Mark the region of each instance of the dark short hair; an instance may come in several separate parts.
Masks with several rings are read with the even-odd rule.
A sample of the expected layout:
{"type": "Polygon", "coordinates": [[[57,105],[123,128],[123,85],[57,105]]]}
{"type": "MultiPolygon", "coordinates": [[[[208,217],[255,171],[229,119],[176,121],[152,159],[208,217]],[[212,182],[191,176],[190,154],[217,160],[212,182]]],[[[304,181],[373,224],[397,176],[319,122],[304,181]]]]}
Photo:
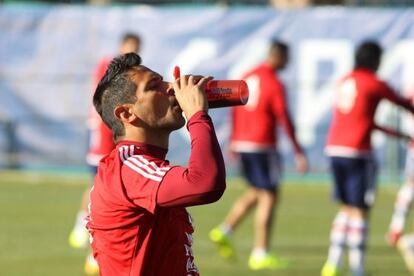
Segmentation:
{"type": "Polygon", "coordinates": [[[133,40],[137,42],[139,44],[141,41],[141,39],[139,35],[135,33],[129,32],[122,34],[121,42],[123,43],[129,40],[133,40]]]}
{"type": "Polygon", "coordinates": [[[379,65],[382,52],[382,49],[378,43],[373,41],[363,41],[358,47],[355,54],[355,68],[362,68],[369,69],[375,71],[376,71],[379,65]]]}
{"type": "Polygon", "coordinates": [[[273,39],[271,42],[270,47],[270,51],[274,51],[275,50],[279,52],[279,53],[284,55],[288,54],[289,48],[287,44],[277,39],[273,39]]]}
{"type": "Polygon", "coordinates": [[[141,65],[141,57],[135,53],[126,53],[128,54],[121,55],[113,59],[107,69],[105,74],[100,81],[95,91],[93,98],[93,103],[95,108],[105,123],[112,131],[115,142],[121,137],[125,135],[125,130],[123,125],[115,116],[114,111],[117,106],[127,103],[134,103],[136,100],[136,92],[137,86],[131,79],[128,73],[135,67],[141,65]]]}

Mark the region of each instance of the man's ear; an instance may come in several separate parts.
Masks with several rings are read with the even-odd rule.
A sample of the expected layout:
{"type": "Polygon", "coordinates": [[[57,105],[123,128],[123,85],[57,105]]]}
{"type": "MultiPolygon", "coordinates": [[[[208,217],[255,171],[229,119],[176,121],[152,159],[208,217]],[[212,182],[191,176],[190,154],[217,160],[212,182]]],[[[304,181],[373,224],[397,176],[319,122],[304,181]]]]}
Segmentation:
{"type": "Polygon", "coordinates": [[[121,106],[117,106],[114,110],[114,113],[115,117],[119,119],[121,122],[130,124],[135,121],[138,117],[132,112],[132,106],[130,105],[119,105],[121,106]]]}

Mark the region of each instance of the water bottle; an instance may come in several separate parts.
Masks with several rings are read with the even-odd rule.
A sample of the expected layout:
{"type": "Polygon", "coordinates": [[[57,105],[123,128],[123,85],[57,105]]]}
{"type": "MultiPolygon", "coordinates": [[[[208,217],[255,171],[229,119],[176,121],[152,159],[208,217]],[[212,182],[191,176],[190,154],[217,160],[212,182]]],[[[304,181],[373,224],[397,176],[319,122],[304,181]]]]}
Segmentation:
{"type": "Polygon", "coordinates": [[[244,105],[248,102],[249,93],[248,86],[244,80],[212,80],[207,83],[206,88],[206,92],[209,105],[209,108],[229,107],[230,106],[244,105]]]}
{"type": "MultiPolygon", "coordinates": [[[[209,108],[229,107],[230,106],[244,105],[248,102],[249,92],[247,84],[244,80],[212,80],[207,83],[206,88],[206,92],[209,105],[209,108]]],[[[174,69],[174,78],[176,79],[180,77],[180,70],[177,65],[174,69]]]]}

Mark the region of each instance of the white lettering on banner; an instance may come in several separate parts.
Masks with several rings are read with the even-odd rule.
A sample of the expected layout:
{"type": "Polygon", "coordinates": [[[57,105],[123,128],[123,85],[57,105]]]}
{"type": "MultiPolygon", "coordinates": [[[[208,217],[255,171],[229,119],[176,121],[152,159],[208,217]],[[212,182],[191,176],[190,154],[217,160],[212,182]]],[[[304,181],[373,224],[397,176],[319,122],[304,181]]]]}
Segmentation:
{"type": "MultiPolygon", "coordinates": [[[[412,98],[414,94],[414,40],[401,40],[384,53],[382,64],[378,73],[382,79],[389,79],[397,72],[400,77],[399,82],[397,83],[399,91],[403,96],[412,98]]],[[[390,115],[392,121],[398,120],[398,118],[392,118],[395,113],[395,108],[390,102],[383,102],[379,105],[375,120],[378,124],[383,125],[390,124],[390,115]]],[[[401,128],[403,132],[412,135],[413,134],[413,116],[407,112],[402,112],[399,117],[401,120],[401,128]]],[[[379,146],[385,142],[385,135],[380,132],[375,132],[373,138],[374,145],[379,146]]]]}
{"type": "Polygon", "coordinates": [[[298,137],[301,143],[306,146],[313,145],[316,141],[316,131],[318,122],[331,111],[332,105],[334,85],[339,78],[349,71],[352,65],[353,58],[351,41],[345,40],[306,40],[300,44],[298,56],[298,72],[297,107],[297,115],[298,137]],[[320,62],[327,62],[332,62],[333,68],[331,75],[322,85],[318,85],[318,66],[320,62]]]}
{"type": "MultiPolygon", "coordinates": [[[[296,90],[291,92],[297,94],[294,102],[298,105],[290,107],[296,116],[297,132],[299,140],[304,146],[311,146],[315,144],[317,139],[317,126],[331,111],[337,81],[352,69],[354,57],[354,41],[341,39],[313,39],[302,41],[298,46],[298,52],[292,54],[297,61],[296,68],[297,75],[290,78],[297,81],[290,85],[296,90]],[[332,70],[329,75],[317,71],[320,65],[327,62],[332,64],[332,70]]],[[[410,93],[414,96],[414,48],[414,40],[401,40],[385,52],[379,75],[384,78],[390,78],[400,69],[399,83],[404,94],[410,93]]],[[[203,61],[216,57],[218,53],[218,42],[209,38],[195,38],[188,43],[172,62],[165,75],[170,76],[174,65],[179,64],[183,73],[190,73],[203,61]]],[[[236,79],[261,61],[266,55],[270,43],[262,38],[249,42],[244,51],[229,69],[228,74],[228,79],[236,79]]],[[[387,121],[392,110],[390,104],[385,102],[379,106],[376,119],[379,123],[387,121]]],[[[342,95],[347,97],[346,102],[340,101],[344,109],[351,108],[354,97],[351,91],[352,84],[348,82],[342,95]]],[[[224,119],[221,125],[216,125],[216,131],[220,140],[227,139],[229,130],[228,126],[229,120],[224,119]]],[[[248,83],[251,95],[247,106],[254,106],[256,83],[250,79],[248,83]]],[[[401,116],[403,129],[407,131],[412,129],[412,117],[405,114],[401,116]]],[[[186,129],[182,128],[179,133],[189,142],[190,138],[186,129]]],[[[373,140],[375,145],[382,144],[378,138],[373,140]]]]}
{"type": "Polygon", "coordinates": [[[257,40],[253,40],[249,42],[244,51],[242,55],[236,60],[235,60],[234,64],[230,67],[228,75],[228,79],[239,79],[249,70],[260,63],[264,60],[269,49],[269,40],[259,39],[257,40]]]}
{"type": "MultiPolygon", "coordinates": [[[[218,46],[216,41],[212,39],[208,38],[193,38],[187,45],[183,50],[178,53],[164,74],[164,76],[172,76],[173,69],[177,65],[179,65],[181,70],[182,75],[187,74],[194,74],[193,70],[200,64],[205,61],[214,58],[217,54],[218,50],[218,46]]],[[[190,141],[190,137],[188,132],[186,128],[181,128],[178,132],[185,140],[190,141]]]]}
{"type": "Polygon", "coordinates": [[[248,77],[246,80],[249,90],[249,98],[247,103],[246,104],[246,109],[251,110],[257,109],[256,108],[257,106],[259,101],[260,93],[260,82],[259,78],[255,75],[248,77]]]}
{"type": "Polygon", "coordinates": [[[167,76],[171,76],[175,65],[179,65],[181,70],[181,74],[194,74],[193,70],[200,64],[205,61],[213,58],[217,56],[218,50],[218,45],[216,40],[209,38],[194,38],[179,52],[173,60],[171,64],[167,69],[164,75],[167,76]]]}

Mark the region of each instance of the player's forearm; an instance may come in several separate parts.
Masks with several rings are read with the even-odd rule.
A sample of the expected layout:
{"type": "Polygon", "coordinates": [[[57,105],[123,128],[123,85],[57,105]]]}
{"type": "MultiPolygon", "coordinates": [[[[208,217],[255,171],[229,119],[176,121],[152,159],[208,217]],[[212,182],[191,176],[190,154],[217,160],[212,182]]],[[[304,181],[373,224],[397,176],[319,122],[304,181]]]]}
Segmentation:
{"type": "Polygon", "coordinates": [[[397,130],[391,128],[375,125],[374,128],[385,133],[386,134],[390,136],[402,139],[409,141],[413,140],[412,139],[410,136],[397,130]]]}
{"type": "Polygon", "coordinates": [[[414,108],[413,104],[412,99],[402,97],[397,94],[393,92],[389,92],[387,95],[388,100],[402,107],[413,114],[414,114],[414,108]]]}
{"type": "Polygon", "coordinates": [[[225,190],[225,167],[223,157],[215,134],[213,125],[209,117],[206,112],[198,112],[188,121],[188,126],[191,136],[191,152],[188,169],[177,167],[172,169],[164,178],[159,188],[157,203],[162,206],[168,206],[179,205],[184,206],[204,204],[213,202],[219,199],[225,190]]]}
{"type": "Polygon", "coordinates": [[[225,187],[225,166],[223,157],[218,140],[217,139],[211,119],[206,112],[199,112],[193,116],[192,120],[189,121],[188,126],[191,137],[191,152],[188,170],[188,176],[189,181],[199,186],[203,185],[206,188],[201,188],[204,192],[215,191],[219,190],[224,191],[225,187]]]}
{"type": "Polygon", "coordinates": [[[414,107],[411,100],[409,99],[403,98],[399,98],[398,100],[398,104],[413,114],[414,114],[414,107]]]}
{"type": "Polygon", "coordinates": [[[208,175],[212,175],[219,180],[217,184],[220,186],[225,178],[225,166],[223,157],[218,140],[217,139],[212,121],[206,112],[199,112],[193,116],[188,123],[188,127],[191,137],[191,152],[188,169],[191,177],[198,178],[200,175],[204,177],[208,175]]]}
{"type": "Polygon", "coordinates": [[[303,151],[296,138],[294,125],[293,124],[289,115],[290,114],[285,114],[284,118],[283,119],[284,126],[286,133],[292,144],[294,151],[298,154],[302,154],[303,152],[303,151]]]}

